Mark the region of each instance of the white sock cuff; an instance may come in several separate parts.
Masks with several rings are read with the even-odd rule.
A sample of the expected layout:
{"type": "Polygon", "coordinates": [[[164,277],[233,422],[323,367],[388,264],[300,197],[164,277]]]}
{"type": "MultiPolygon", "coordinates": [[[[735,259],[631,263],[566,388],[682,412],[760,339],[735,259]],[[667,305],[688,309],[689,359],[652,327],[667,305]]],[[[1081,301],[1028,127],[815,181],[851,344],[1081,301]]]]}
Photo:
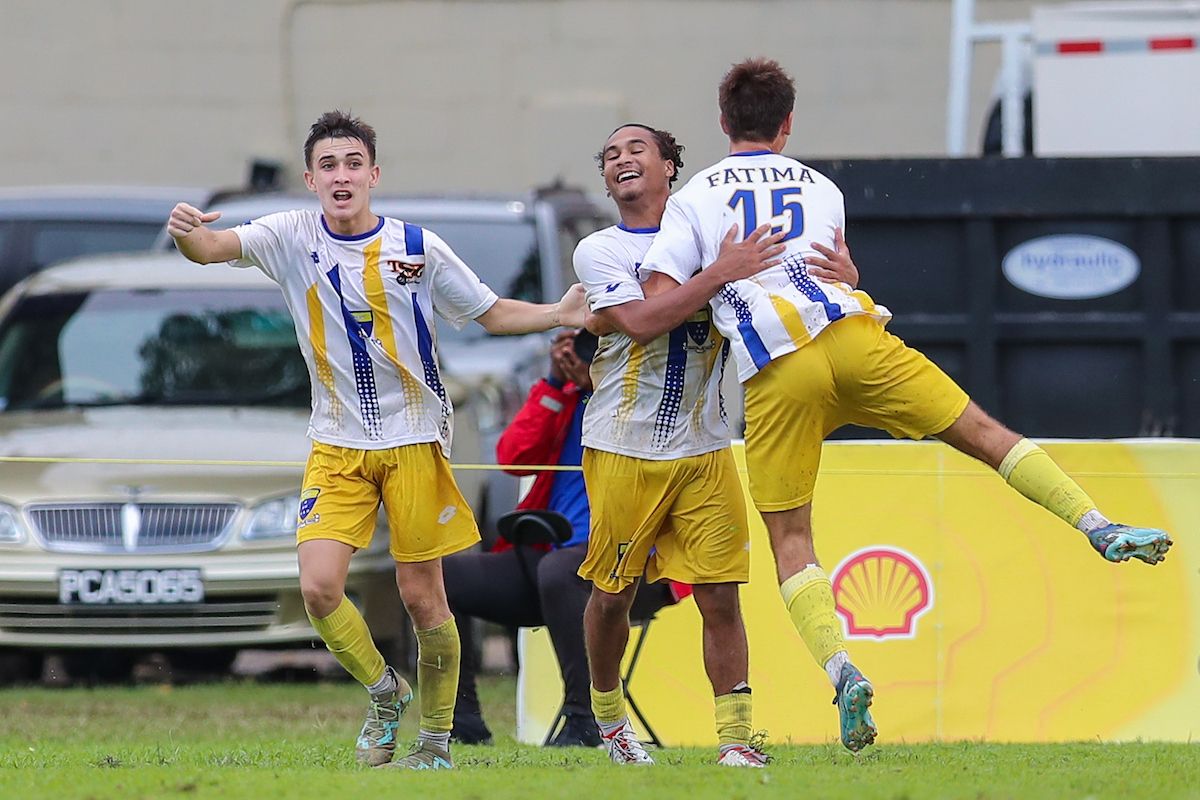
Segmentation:
{"type": "Polygon", "coordinates": [[[1040,447],[1033,442],[1026,438],[1022,438],[1015,444],[1002,461],[996,471],[1007,481],[1019,462],[1027,456],[1039,451],[1040,447]]]}

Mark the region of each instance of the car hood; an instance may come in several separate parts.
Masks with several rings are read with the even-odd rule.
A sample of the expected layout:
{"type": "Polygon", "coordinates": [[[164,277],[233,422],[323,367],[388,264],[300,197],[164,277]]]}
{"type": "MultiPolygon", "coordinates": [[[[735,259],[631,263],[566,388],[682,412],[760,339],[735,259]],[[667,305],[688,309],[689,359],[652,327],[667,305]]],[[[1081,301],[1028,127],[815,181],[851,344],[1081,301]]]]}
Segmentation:
{"type": "Polygon", "coordinates": [[[308,446],[305,411],[252,408],[142,407],[113,407],[96,409],[12,412],[0,414],[0,455],[42,458],[246,462],[297,462],[293,465],[260,466],[227,464],[175,465],[136,463],[0,463],[0,498],[16,503],[73,499],[122,499],[136,493],[139,499],[214,500],[252,502],[265,497],[298,491],[308,446]]]}

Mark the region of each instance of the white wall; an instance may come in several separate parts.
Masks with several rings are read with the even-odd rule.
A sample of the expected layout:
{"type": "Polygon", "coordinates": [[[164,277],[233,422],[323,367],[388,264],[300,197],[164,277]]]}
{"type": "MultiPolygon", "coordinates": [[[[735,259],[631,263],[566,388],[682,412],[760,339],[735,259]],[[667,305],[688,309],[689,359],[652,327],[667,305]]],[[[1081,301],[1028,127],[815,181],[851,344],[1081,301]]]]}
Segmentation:
{"type": "MultiPolygon", "coordinates": [[[[0,146],[8,156],[0,185],[103,182],[226,186],[241,183],[251,157],[281,160],[293,176],[302,168],[299,151],[307,126],[328,107],[350,108],[377,126],[385,189],[439,191],[512,191],[561,177],[597,187],[590,156],[611,128],[629,119],[671,129],[688,147],[686,174],[721,155],[722,141],[716,122],[716,85],[730,63],[752,54],[778,58],[798,80],[797,124],[790,152],[813,157],[943,155],[951,0],[202,0],[0,0],[0,146]]],[[[976,142],[997,56],[982,50],[977,60],[971,131],[976,142]]],[[[979,2],[980,19],[1028,18],[1031,3],[1021,0],[979,2]]]]}

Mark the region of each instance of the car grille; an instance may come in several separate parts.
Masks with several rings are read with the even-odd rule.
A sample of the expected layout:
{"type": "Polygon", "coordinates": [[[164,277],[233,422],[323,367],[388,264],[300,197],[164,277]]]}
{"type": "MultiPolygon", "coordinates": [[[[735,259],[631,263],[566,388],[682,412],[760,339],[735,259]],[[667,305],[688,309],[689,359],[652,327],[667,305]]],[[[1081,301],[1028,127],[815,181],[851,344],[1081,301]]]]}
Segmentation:
{"type": "Polygon", "coordinates": [[[86,633],[99,636],[127,634],[132,631],[148,634],[190,634],[265,630],[276,621],[279,605],[274,596],[253,595],[208,598],[203,603],[171,605],[68,605],[38,599],[14,597],[0,597],[0,629],[19,634],[41,634],[86,633]]]}
{"type": "Polygon", "coordinates": [[[240,507],[235,504],[98,503],[94,504],[51,505],[32,506],[28,510],[30,521],[47,549],[74,552],[106,553],[151,552],[156,553],[201,551],[216,549],[240,507]]]}

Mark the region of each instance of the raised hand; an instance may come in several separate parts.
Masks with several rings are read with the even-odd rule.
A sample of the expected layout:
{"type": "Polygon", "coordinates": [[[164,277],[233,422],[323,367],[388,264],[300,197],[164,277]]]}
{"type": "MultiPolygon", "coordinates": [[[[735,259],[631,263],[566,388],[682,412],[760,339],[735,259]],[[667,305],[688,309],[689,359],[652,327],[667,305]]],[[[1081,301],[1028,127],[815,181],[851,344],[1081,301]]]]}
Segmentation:
{"type": "Polygon", "coordinates": [[[782,231],[772,234],[770,224],[764,224],[756,229],[741,242],[737,242],[738,227],[734,224],[727,233],[722,241],[717,259],[709,269],[716,270],[725,283],[746,279],[780,263],[778,256],[784,252],[787,247],[780,243],[786,233],[782,231]]]}
{"type": "Polygon", "coordinates": [[[576,283],[569,288],[557,305],[555,320],[559,326],[574,328],[584,327],[586,303],[584,290],[582,284],[576,283]]]}
{"type": "Polygon", "coordinates": [[[202,212],[189,204],[181,202],[173,208],[167,222],[167,231],[173,238],[178,239],[185,237],[197,229],[220,218],[222,212],[202,212]]]}

